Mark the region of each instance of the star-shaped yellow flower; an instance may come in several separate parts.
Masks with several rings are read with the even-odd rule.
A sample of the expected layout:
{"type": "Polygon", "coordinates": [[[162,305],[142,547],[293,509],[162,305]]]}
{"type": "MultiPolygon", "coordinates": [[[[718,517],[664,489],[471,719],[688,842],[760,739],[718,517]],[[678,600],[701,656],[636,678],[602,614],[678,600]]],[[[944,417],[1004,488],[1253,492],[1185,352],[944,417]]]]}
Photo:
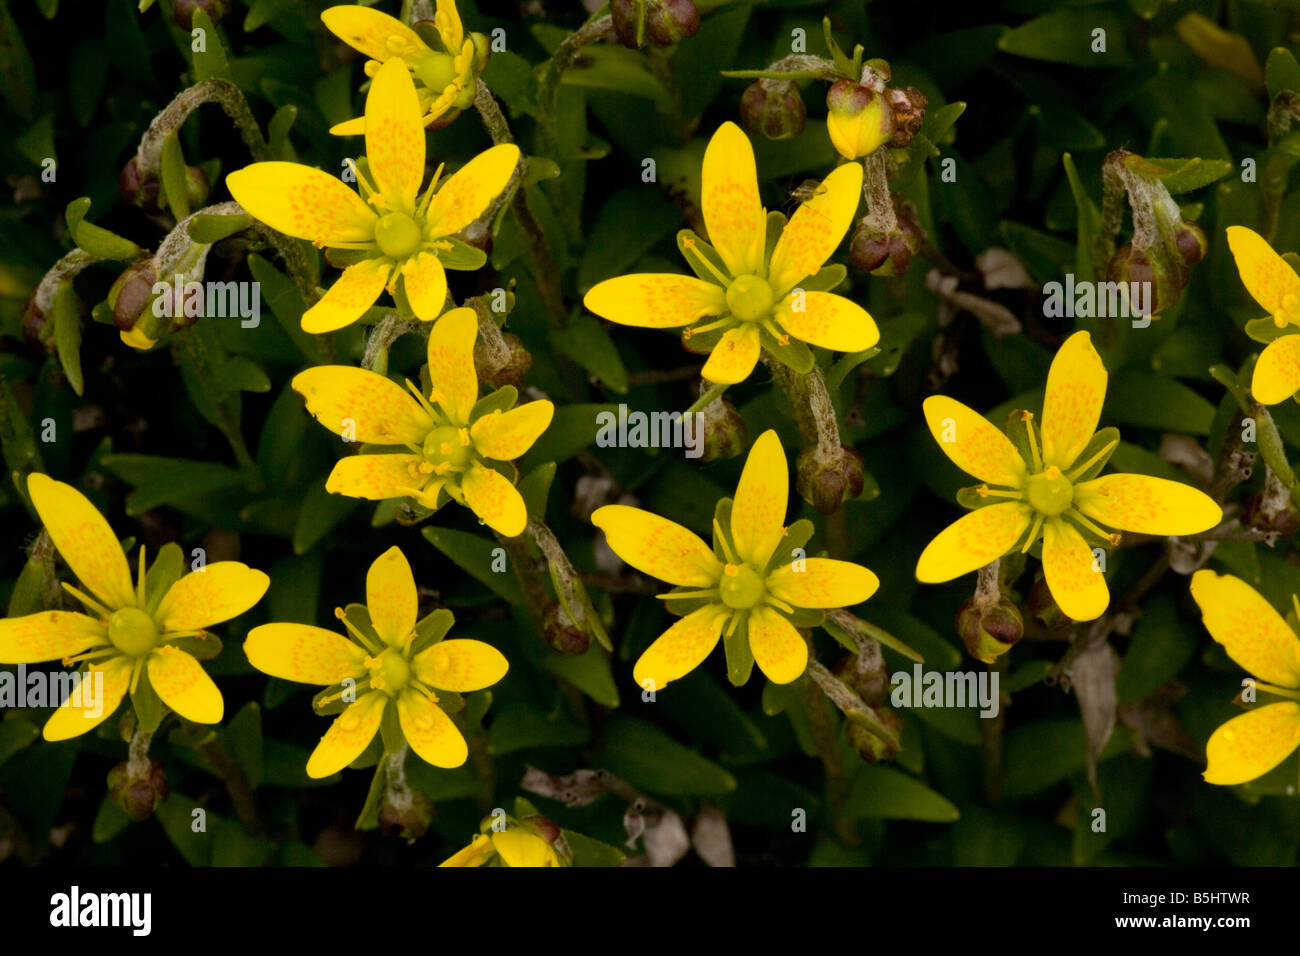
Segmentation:
{"type": "Polygon", "coordinates": [[[1214,527],[1222,518],[1221,508],[1206,494],[1180,482],[1134,474],[1114,474],[1096,477],[1119,442],[1115,429],[1096,431],[1107,387],[1107,374],[1087,332],[1076,332],[1061,346],[1049,370],[1040,431],[1029,412],[1018,413],[1014,435],[1025,445],[1020,451],[1010,438],[968,407],[946,396],[932,396],[922,404],[927,423],[940,448],[962,470],[984,482],[963,503],[976,508],[937,535],[920,556],[915,574],[922,583],[941,583],[983,567],[1017,547],[1026,552],[1042,535],[1042,564],[1047,585],[1063,613],[1077,621],[1097,619],[1110,603],[1104,574],[1095,562],[1092,547],[1117,544],[1120,536],[1099,526],[1154,535],[1190,535],[1214,527]]]}
{"type": "MultiPolygon", "coordinates": [[[[475,39],[486,52],[487,42],[483,36],[465,34],[454,0],[438,0],[433,25],[437,35],[437,48],[431,46],[413,29],[394,17],[366,6],[340,5],[323,10],[321,18],[327,28],[350,46],[370,58],[363,67],[367,76],[376,77],[382,65],[395,59],[402,60],[416,82],[422,124],[438,128],[452,121],[460,111],[472,105],[476,88],[476,78],[487,57],[477,53],[475,39]]],[[[339,135],[361,134],[366,131],[366,118],[360,117],[334,126],[330,132],[339,135]]]]}
{"type": "Polygon", "coordinates": [[[467,742],[448,714],[457,712],[464,703],[457,695],[489,687],[504,678],[509,664],[501,653],[484,642],[470,639],[442,639],[454,623],[452,612],[440,608],[418,621],[418,592],[409,564],[399,548],[392,547],[373,562],[366,578],[366,605],[335,610],[351,637],[309,625],[277,622],[252,629],[243,647],[250,663],[263,673],[286,680],[328,686],[313,702],[319,713],[339,713],[312,754],[305,769],[312,778],[326,777],[343,769],[365,752],[388,714],[415,753],[434,767],[455,768],[467,759],[467,742]]]}
{"type": "Polygon", "coordinates": [[[441,863],[440,867],[468,867],[491,866],[524,867],[560,867],[566,864],[553,845],[524,823],[516,821],[511,823],[503,830],[492,829],[474,836],[470,844],[441,863]]]}
{"type": "MultiPolygon", "coordinates": [[[[1284,619],[1254,588],[1236,577],[1202,569],[1192,576],[1191,593],[1202,612],[1205,627],[1231,658],[1253,675],[1258,675],[1256,690],[1285,700],[1257,707],[1225,723],[1214,732],[1207,744],[1208,767],[1203,776],[1211,784],[1230,785],[1249,782],[1275,768],[1300,746],[1300,639],[1284,619]]],[[[1300,603],[1293,599],[1300,614],[1300,603]]]]}
{"type": "Polygon", "coordinates": [[[65,583],[63,587],[91,612],[47,611],[0,621],[0,664],[28,664],[49,661],[83,664],[82,680],[102,673],[103,700],[70,696],[44,725],[44,739],[58,741],[85,734],[112,715],[128,692],[137,694],[145,681],[163,702],[184,719],[208,725],[221,721],[224,707],[221,693],[196,659],[177,643],[206,636],[203,629],[242,614],[258,602],[270,585],[266,574],[235,561],[218,562],[171,580],[165,588],[146,582],[144,547],[139,551],[139,573],[134,588],[126,556],[108,522],[84,496],[71,486],[35,472],[28,479],[27,490],[51,540],[88,594],[65,583]]]}
{"type": "Polygon", "coordinates": [[[325,486],[332,493],[373,500],[408,497],[433,510],[450,498],[467,507],[492,528],[510,538],[523,532],[527,521],[525,502],[510,479],[491,463],[508,463],[521,456],[549,426],[555,408],[549,400],[538,400],[513,408],[518,391],[508,385],[481,400],[473,353],[478,327],[474,309],[462,307],[447,312],[430,330],[427,357],[431,387],[429,400],[408,380],[406,390],[383,375],[351,366],[318,366],[298,374],[291,382],[320,424],[347,439],[374,445],[406,446],[407,452],[355,454],[337,462],[325,486]]]}
{"type": "Polygon", "coordinates": [[[844,278],[841,268],[822,270],[852,223],[862,186],[863,171],[859,163],[841,165],[824,180],[814,197],[802,204],[787,223],[779,213],[766,213],[760,201],[754,154],[747,136],[729,121],[718,129],[706,149],[702,173],[702,208],[712,247],[686,229],[678,235],[679,246],[698,279],[678,274],[636,274],[600,282],[583,297],[587,310],[623,325],[664,329],[684,326],[683,344],[693,351],[710,353],[701,376],[717,384],[734,384],[749,377],[763,350],[797,371],[810,372],[814,361],[809,345],[852,353],[872,347],[880,338],[874,319],[856,303],[828,291],[844,278]]]}
{"type": "Polygon", "coordinates": [[[439,185],[441,166],[423,196],[418,196],[425,169],[425,135],[414,84],[402,61],[391,60],[379,69],[367,97],[366,160],[350,165],[361,193],[354,192],[338,178],[321,170],[290,162],[258,162],[228,175],[227,188],[248,213],[278,231],[337,252],[331,260],[347,263],[340,278],[302,317],[302,329],[316,334],[351,325],[369,309],[385,289],[422,321],[434,321],[444,308],[447,292],[446,268],[472,270],[486,262],[483,252],[453,237],[486,210],[510,180],[520,153],[515,145],[498,145],[479,155],[439,185]]]}
{"type": "Polygon", "coordinates": [[[607,505],[594,511],[591,522],[605,533],[609,547],[631,567],[678,587],[662,597],[682,618],[652,644],[634,665],[634,679],[643,689],[658,690],[700,665],[723,636],[733,682],[744,683],[755,662],[770,682],[786,684],[803,675],[809,657],[806,642],[796,627],[819,624],[822,610],[856,605],[870,597],[878,587],[878,578],[866,568],[840,560],[803,557],[803,548],[814,531],[810,522],[801,521],[787,529],[783,524],[790,496],[786,458],[775,431],[763,432],[749,452],[734,499],[722,499],[715,513],[712,548],[688,529],[644,510],[622,505],[607,505]]]}
{"type": "Polygon", "coordinates": [[[1300,275],[1255,232],[1245,227],[1231,226],[1225,231],[1244,286],[1256,302],[1270,314],[1272,327],[1263,319],[1247,326],[1248,333],[1269,340],[1254,368],[1251,390],[1256,400],[1265,405],[1279,404],[1300,390],[1300,335],[1294,327],[1300,326],[1300,275]]]}

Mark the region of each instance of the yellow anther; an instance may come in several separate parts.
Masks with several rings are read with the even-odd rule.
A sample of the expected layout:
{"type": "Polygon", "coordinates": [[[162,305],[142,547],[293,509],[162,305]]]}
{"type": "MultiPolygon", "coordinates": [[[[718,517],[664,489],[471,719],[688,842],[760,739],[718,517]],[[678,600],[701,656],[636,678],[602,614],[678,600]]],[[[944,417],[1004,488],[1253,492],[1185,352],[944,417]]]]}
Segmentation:
{"type": "Polygon", "coordinates": [[[471,440],[469,432],[465,427],[458,430],[458,437],[459,443],[463,446],[468,446],[471,444],[471,440]]]}
{"type": "Polygon", "coordinates": [[[444,442],[440,444],[440,450],[441,454],[446,455],[450,455],[453,450],[453,446],[448,442],[444,442]]]}
{"type": "Polygon", "coordinates": [[[1122,539],[1122,535],[1119,533],[1113,532],[1108,535],[1111,545],[1114,547],[1118,547],[1122,539]]]}
{"type": "Polygon", "coordinates": [[[981,485],[976,487],[975,491],[979,497],[984,498],[988,497],[989,493],[989,489],[987,485],[981,485]]]}
{"type": "Polygon", "coordinates": [[[419,467],[419,472],[426,475],[431,474],[434,469],[432,464],[428,462],[422,462],[419,467]]]}
{"type": "Polygon", "coordinates": [[[1043,473],[1046,478],[1053,479],[1060,477],[1061,473],[1059,467],[1052,465],[1047,468],[1043,473]]]}
{"type": "Polygon", "coordinates": [[[1021,410],[1020,415],[1020,420],[1023,422],[1028,422],[1032,421],[1034,417],[1033,413],[1027,410],[1021,410]]]}
{"type": "Polygon", "coordinates": [[[738,575],[740,569],[738,565],[732,564],[726,564],[724,567],[724,574],[730,577],[734,577],[738,575]]]}

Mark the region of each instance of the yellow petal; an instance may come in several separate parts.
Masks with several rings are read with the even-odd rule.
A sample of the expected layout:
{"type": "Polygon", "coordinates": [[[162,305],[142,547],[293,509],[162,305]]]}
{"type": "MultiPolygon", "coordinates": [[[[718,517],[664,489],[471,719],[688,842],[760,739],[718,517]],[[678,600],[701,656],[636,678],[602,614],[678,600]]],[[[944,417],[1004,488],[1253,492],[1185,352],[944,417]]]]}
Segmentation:
{"type": "Polygon", "coordinates": [[[224,561],[206,565],[203,571],[194,570],[177,580],[163,597],[154,616],[163,632],[199,629],[232,619],[253,607],[267,591],[271,579],[264,573],[237,561],[224,561]]]}
{"type": "Polygon", "coordinates": [[[447,50],[456,50],[460,48],[464,40],[463,27],[454,0],[437,0],[436,12],[434,16],[434,24],[447,50]]]}
{"type": "Polygon", "coordinates": [[[1264,682],[1288,688],[1300,688],[1300,640],[1279,612],[1246,582],[1236,577],[1202,569],[1193,575],[1190,587],[1191,593],[1201,610],[1204,624],[1211,635],[1241,667],[1264,682]]]}
{"type": "Polygon", "coordinates": [[[318,685],[331,685],[350,677],[357,678],[365,675],[365,652],[350,640],[335,632],[308,625],[293,623],[276,623],[257,627],[250,631],[243,647],[250,664],[263,673],[285,680],[318,685]]]}
{"type": "Polygon", "coordinates": [[[1288,701],[1263,706],[1229,720],[1214,732],[1207,744],[1208,767],[1203,776],[1207,782],[1220,785],[1233,785],[1245,783],[1260,777],[1280,764],[1300,746],[1300,704],[1288,701]]]}
{"type": "Polygon", "coordinates": [[[1084,514],[1111,528],[1138,533],[1162,535],[1187,535],[1205,531],[1217,525],[1222,517],[1222,510],[1208,495],[1184,483],[1136,474],[1111,474],[1075,486],[1073,504],[1084,514]]]}
{"type": "Polygon", "coordinates": [[[393,546],[378,557],[368,569],[366,581],[366,606],[376,632],[390,645],[402,645],[415,626],[418,614],[418,594],[410,565],[399,547],[393,546]]]}
{"type": "Polygon", "coordinates": [[[473,357],[473,350],[478,331],[477,316],[472,308],[462,307],[447,312],[433,326],[427,343],[427,358],[433,397],[454,424],[468,425],[471,410],[478,399],[479,388],[473,357]]]}
{"type": "Polygon", "coordinates": [[[329,132],[333,135],[342,136],[362,135],[365,131],[365,121],[364,116],[358,117],[336,124],[330,128],[329,132]]]}
{"type": "Polygon", "coordinates": [[[382,258],[370,258],[347,267],[322,298],[301,315],[301,328],[308,333],[319,334],[330,332],[348,326],[357,320],[373,305],[385,288],[392,270],[392,262],[382,258]]]}
{"type": "Polygon", "coordinates": [[[291,384],[306,400],[307,409],[319,423],[335,434],[356,442],[393,445],[404,444],[419,445],[433,426],[432,418],[407,391],[384,376],[368,370],[349,366],[318,366],[297,374],[291,384]]]}
{"type": "Polygon", "coordinates": [[[494,856],[496,852],[489,837],[484,834],[476,834],[473,838],[471,844],[455,853],[440,865],[440,867],[475,867],[483,865],[494,856]]]}
{"type": "Polygon", "coordinates": [[[679,620],[651,644],[634,665],[633,677],[639,688],[660,691],[671,682],[684,676],[705,660],[720,638],[723,625],[729,617],[729,610],[720,605],[709,605],[692,612],[679,620]]]}
{"type": "Polygon", "coordinates": [[[624,276],[600,282],[587,292],[583,300],[585,307],[594,314],[623,325],[652,328],[670,328],[688,325],[704,317],[722,315],[727,309],[724,290],[720,286],[694,277],[672,274],[647,273],[624,276]]]}
{"type": "Polygon", "coordinates": [[[121,341],[125,344],[138,350],[146,351],[151,348],[157,343],[157,339],[150,338],[138,326],[131,329],[118,332],[121,341]]]}
{"type": "Polygon", "coordinates": [[[493,832],[491,836],[492,845],[505,863],[510,867],[558,867],[558,860],[554,849],[542,838],[519,827],[509,827],[505,831],[493,832]]]}
{"type": "Polygon", "coordinates": [[[480,690],[493,685],[503,679],[508,669],[508,662],[502,653],[490,645],[474,639],[450,639],[438,642],[416,656],[413,662],[416,675],[422,682],[436,689],[465,693],[480,690]]]}
{"type": "Polygon", "coordinates": [[[758,327],[752,323],[745,323],[726,332],[712,350],[701,372],[702,377],[715,384],[735,384],[747,378],[753,370],[760,356],[760,340],[758,327]]]}
{"type": "Polygon", "coordinates": [[[539,400],[518,407],[507,412],[496,411],[477,420],[471,428],[471,436],[476,449],[483,457],[504,461],[514,460],[524,454],[550,425],[555,410],[551,401],[539,400]]]}
{"type": "Polygon", "coordinates": [[[755,441],[749,453],[738,484],[732,507],[730,524],[733,541],[741,559],[757,568],[764,568],[785,533],[784,522],[789,503],[789,478],[786,458],[776,431],[769,429],[755,441]]]}
{"type": "Polygon", "coordinates": [[[340,459],[335,465],[326,483],[326,490],[332,493],[370,500],[384,500],[392,498],[405,497],[422,484],[424,476],[416,477],[411,472],[424,460],[415,454],[359,454],[340,459]]]}
{"type": "Polygon", "coordinates": [[[411,61],[431,51],[416,32],[396,18],[368,7],[351,5],[339,5],[328,8],[320,14],[325,26],[348,45],[369,57],[382,62],[392,57],[400,57],[411,61]]]}
{"type": "Polygon", "coordinates": [[[805,558],[801,570],[796,570],[793,563],[783,563],[768,576],[765,587],[770,595],[794,607],[820,609],[850,607],[866,600],[879,588],[879,579],[870,570],[847,561],[821,558],[805,558]]]}
{"type": "Polygon", "coordinates": [[[404,60],[392,59],[382,65],[372,80],[365,107],[365,133],[366,153],[375,183],[388,201],[387,211],[414,212],[417,193],[424,174],[426,144],[422,113],[414,82],[404,60]]]}
{"type": "Polygon", "coordinates": [[[406,261],[401,268],[403,287],[409,303],[417,318],[423,321],[433,321],[441,314],[447,298],[447,280],[444,268],[436,256],[429,252],[422,252],[406,261]]]}
{"type": "Polygon", "coordinates": [[[923,410],[927,424],[938,446],[950,460],[968,474],[990,484],[1017,487],[1023,485],[1026,470],[1025,465],[1014,445],[1006,435],[969,407],[947,396],[936,395],[923,400],[923,410]]]}
{"type": "Polygon", "coordinates": [[[359,757],[369,745],[380,726],[388,696],[380,691],[371,691],[350,705],[334,719],[311,755],[306,766],[307,776],[318,779],[329,776],[342,770],[359,757]]]}
{"type": "Polygon", "coordinates": [[[1104,401],[1107,384],[1107,373],[1087,331],[1075,332],[1062,346],[1053,361],[1048,375],[1041,426],[1044,465],[1055,465],[1065,470],[1073,463],[1095,433],[1104,401]]]}
{"type": "Polygon", "coordinates": [[[397,701],[399,720],[404,734],[413,751],[424,760],[434,766],[449,769],[464,765],[468,755],[468,748],[463,735],[444,711],[425,697],[409,689],[399,696],[397,701]]]}
{"type": "Polygon", "coordinates": [[[224,712],[224,703],[219,689],[194,657],[172,645],[162,645],[149,656],[147,666],[150,683],[164,703],[180,716],[195,723],[212,724],[220,722],[224,712]]]}
{"type": "Polygon", "coordinates": [[[788,297],[775,309],[776,322],[792,337],[812,345],[844,352],[857,352],[874,346],[879,340],[879,329],[867,311],[847,298],[830,293],[814,291],[788,297]]]}
{"type": "Polygon", "coordinates": [[[132,658],[121,656],[109,659],[101,665],[91,664],[83,674],[80,698],[70,694],[44,725],[43,736],[46,741],[60,741],[79,736],[95,728],[115,712],[128,690],[134,666],[132,658]],[[95,685],[102,680],[102,689],[95,685]]]}
{"type": "MultiPolygon", "coordinates": [[[[769,268],[769,281],[778,296],[816,273],[840,244],[853,221],[862,191],[863,168],[860,163],[852,162],[840,166],[823,180],[814,198],[802,204],[790,219],[774,249],[769,268]]],[[[847,351],[856,351],[870,346],[861,346],[847,351]]]]}
{"type": "Polygon", "coordinates": [[[918,560],[915,577],[923,583],[941,583],[978,569],[1007,553],[1030,525],[1031,510],[1020,502],[1012,501],[980,508],[965,515],[938,534],[925,549],[918,560]]]}
{"type": "Polygon", "coordinates": [[[1226,231],[1229,245],[1232,252],[1243,284],[1257,303],[1272,316],[1295,317],[1300,319],[1300,275],[1253,230],[1240,226],[1229,226],[1226,231]]]}
{"type": "Polygon", "coordinates": [[[31,500],[56,548],[79,581],[111,609],[136,606],[135,596],[126,559],[117,537],[105,519],[86,497],[70,485],[56,481],[40,473],[32,473],[28,478],[27,487],[31,500]]]}
{"type": "Polygon", "coordinates": [[[1103,573],[1094,569],[1095,556],[1077,529],[1058,518],[1051,518],[1045,522],[1043,531],[1042,564],[1047,585],[1056,603],[1067,616],[1077,621],[1089,621],[1097,618],[1105,611],[1109,603],[1109,594],[1103,573]]]}
{"type": "Polygon", "coordinates": [[[477,156],[447,179],[436,192],[428,212],[426,238],[433,238],[455,234],[480,217],[508,184],[519,160],[519,149],[511,144],[502,144],[493,147],[477,156]]]}
{"type": "Polygon", "coordinates": [[[107,644],[105,627],[97,620],[82,613],[57,611],[46,611],[19,617],[0,620],[0,664],[26,664],[59,660],[77,655],[93,646],[107,644]]]}
{"type": "Polygon", "coordinates": [[[519,492],[511,482],[499,472],[476,463],[463,475],[461,486],[468,507],[492,529],[507,537],[515,537],[523,532],[527,524],[526,506],[519,492]]]}
{"type": "Polygon", "coordinates": [[[801,676],[806,669],[808,657],[807,643],[791,623],[770,607],[758,606],[748,616],[748,635],[750,647],[756,663],[764,675],[774,684],[787,684],[801,676]]]}
{"type": "Polygon", "coordinates": [[[369,242],[373,240],[376,215],[354,190],[345,185],[339,177],[314,168],[295,163],[275,161],[255,163],[227,175],[226,183],[231,195],[253,217],[283,234],[326,244],[338,242],[369,242]]]}
{"type": "Polygon", "coordinates": [[[715,586],[723,570],[711,547],[692,532],[676,523],[644,510],[624,505],[608,505],[597,509],[591,516],[591,523],[604,532],[608,546],[627,564],[641,572],[672,584],[706,588],[715,586]]]}
{"type": "Polygon", "coordinates": [[[1251,391],[1256,400],[1265,405],[1273,405],[1284,401],[1300,390],[1300,335],[1291,334],[1279,337],[1267,345],[1256,363],[1252,378],[1251,391]]]}
{"type": "Polygon", "coordinates": [[[709,238],[733,277],[758,273],[762,268],[765,243],[765,213],[759,198],[755,160],[751,144],[743,131],[732,122],[726,122],[713,134],[705,153],[702,171],[702,210],[709,238]]]}

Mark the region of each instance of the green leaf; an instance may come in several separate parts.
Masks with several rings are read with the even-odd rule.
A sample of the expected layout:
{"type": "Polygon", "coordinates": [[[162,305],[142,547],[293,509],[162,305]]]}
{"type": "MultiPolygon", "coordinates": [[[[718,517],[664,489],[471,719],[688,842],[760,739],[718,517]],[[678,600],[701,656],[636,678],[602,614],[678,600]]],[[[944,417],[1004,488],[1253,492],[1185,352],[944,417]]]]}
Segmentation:
{"type": "Polygon", "coordinates": [[[196,7],[192,17],[192,39],[191,46],[195,79],[197,83],[214,77],[234,81],[232,75],[223,42],[208,13],[201,7],[196,7]],[[201,38],[203,51],[193,49],[201,38]]]}
{"type": "Polygon", "coordinates": [[[874,818],[915,820],[944,823],[956,821],[960,816],[959,809],[943,796],[907,774],[882,764],[863,764],[856,774],[845,810],[856,819],[874,818]]]}
{"type": "Polygon", "coordinates": [[[245,479],[241,473],[226,466],[210,462],[175,459],[158,456],[134,454],[111,454],[103,457],[100,464],[136,489],[126,499],[126,513],[134,517],[159,506],[211,494],[215,492],[243,485],[245,479]]]}
{"type": "Polygon", "coordinates": [[[312,485],[304,497],[302,507],[299,512],[293,536],[293,546],[296,554],[305,554],[327,535],[360,504],[358,500],[326,491],[323,479],[312,485]]]}
{"type": "Polygon", "coordinates": [[[524,596],[514,572],[506,562],[504,571],[493,571],[494,553],[501,546],[495,541],[491,541],[475,535],[452,529],[433,527],[427,527],[422,530],[423,536],[436,548],[456,564],[505,600],[513,604],[524,604],[524,596]]]}
{"type": "Polygon", "coordinates": [[[525,704],[511,704],[495,713],[487,738],[488,753],[499,756],[523,749],[542,747],[580,747],[588,740],[589,731],[559,711],[544,713],[525,704]]]}
{"type": "Polygon", "coordinates": [[[189,216],[191,210],[189,202],[187,185],[188,173],[176,130],[172,130],[164,139],[161,150],[159,171],[164,197],[175,221],[179,222],[189,216]]]}
{"type": "Polygon", "coordinates": [[[60,362],[71,386],[78,396],[84,395],[84,381],[80,362],[81,320],[77,310],[75,296],[70,279],[59,283],[53,303],[55,342],[60,362]]]}
{"type": "Polygon", "coordinates": [[[626,393],[628,386],[628,374],[616,347],[602,323],[589,315],[583,314],[570,321],[564,328],[551,330],[551,339],[556,349],[568,355],[579,365],[596,378],[620,394],[626,393]]]}
{"type": "Polygon", "coordinates": [[[572,404],[558,407],[549,427],[524,456],[521,467],[526,471],[545,461],[560,462],[565,461],[593,443],[600,428],[598,417],[601,412],[618,413],[618,406],[611,404],[572,404]]]}
{"type": "Polygon", "coordinates": [[[592,764],[603,768],[625,779],[639,790],[667,796],[719,797],[736,790],[736,780],[729,771],[702,756],[694,749],[678,742],[651,723],[625,715],[614,715],[605,726],[602,745],[593,758],[592,764]]]}
{"type": "Polygon", "coordinates": [[[1232,172],[1235,166],[1227,160],[1194,158],[1184,159],[1152,159],[1133,154],[1125,158],[1125,165],[1136,174],[1161,181],[1172,194],[1185,193],[1201,188],[1222,178],[1232,172]]]}
{"type": "Polygon", "coordinates": [[[626,855],[619,848],[570,830],[563,830],[562,834],[572,853],[572,865],[576,867],[620,867],[626,859],[626,855]]]}
{"type": "Polygon", "coordinates": [[[213,244],[252,226],[253,218],[246,214],[228,215],[198,214],[191,219],[187,227],[187,231],[191,239],[200,244],[213,244]]]}
{"type": "Polygon", "coordinates": [[[25,719],[20,717],[11,719],[0,721],[0,765],[36,740],[40,733],[37,727],[25,719]]]}
{"type": "Polygon", "coordinates": [[[1300,93],[1300,64],[1288,48],[1278,46],[1272,49],[1267,59],[1265,69],[1266,87],[1270,100],[1274,99],[1281,93],[1285,91],[1300,93]]]}
{"type": "Polygon", "coordinates": [[[144,250],[128,240],[110,231],[84,221],[91,204],[90,197],[81,197],[68,204],[65,213],[65,218],[69,232],[77,246],[86,252],[99,258],[114,260],[132,260],[144,254],[144,250]]]}
{"type": "Polygon", "coordinates": [[[1001,50],[1016,55],[1088,68],[1114,67],[1132,61],[1126,49],[1127,19],[1120,11],[1097,5],[1083,7],[1067,7],[1044,14],[1004,33],[997,44],[1001,50]],[[1104,52],[1097,48],[1104,42],[1104,52]],[[1104,31],[1099,36],[1095,30],[1104,31]]]}
{"type": "Polygon", "coordinates": [[[1208,435],[1214,415],[1214,407],[1198,394],[1186,386],[1150,371],[1130,368],[1123,371],[1111,380],[1105,404],[1105,414],[1119,424],[1198,435],[1208,435]]]}
{"type": "Polygon", "coordinates": [[[562,679],[571,683],[594,701],[608,708],[619,707],[620,697],[612,675],[609,656],[598,643],[592,642],[586,652],[580,655],[563,654],[555,651],[548,651],[543,660],[545,668],[562,679]]]}

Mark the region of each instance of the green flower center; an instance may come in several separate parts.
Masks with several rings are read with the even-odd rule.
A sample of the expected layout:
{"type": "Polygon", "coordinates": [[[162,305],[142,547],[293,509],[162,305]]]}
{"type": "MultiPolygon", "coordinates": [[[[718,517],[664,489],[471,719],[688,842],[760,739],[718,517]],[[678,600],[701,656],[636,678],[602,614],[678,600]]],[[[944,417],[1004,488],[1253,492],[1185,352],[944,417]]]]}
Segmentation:
{"type": "Polygon", "coordinates": [[[412,217],[400,212],[385,214],[376,222],[374,237],[381,251],[385,256],[399,260],[407,258],[419,249],[422,241],[422,228],[412,217]]]}
{"type": "Polygon", "coordinates": [[[124,654],[130,656],[138,656],[148,653],[156,646],[159,632],[153,620],[147,613],[135,608],[123,608],[116,611],[110,616],[108,624],[108,635],[112,644],[124,654]]]}
{"type": "Polygon", "coordinates": [[[389,648],[376,658],[369,658],[366,662],[371,672],[371,686],[376,689],[395,694],[403,689],[411,676],[411,665],[399,650],[389,648]]]}
{"type": "Polygon", "coordinates": [[[426,437],[423,447],[423,455],[427,462],[433,466],[432,471],[440,475],[453,471],[463,471],[473,460],[473,449],[468,429],[450,425],[445,425],[433,429],[426,437]]]}
{"type": "Polygon", "coordinates": [[[1071,483],[1056,466],[1051,466],[1041,473],[1030,477],[1027,482],[1026,492],[1029,503],[1037,511],[1048,516],[1061,514],[1069,508],[1073,500],[1073,487],[1071,483]]]}
{"type": "Polygon", "coordinates": [[[724,572],[719,583],[720,597],[724,604],[734,609],[746,609],[754,607],[762,600],[765,594],[764,581],[752,567],[744,564],[739,565],[729,564],[724,567],[724,572]]]}
{"type": "Polygon", "coordinates": [[[441,92],[452,83],[457,74],[454,57],[446,53],[433,52],[419,59],[413,66],[414,75],[429,89],[436,92],[441,92]]]}
{"type": "Polygon", "coordinates": [[[732,315],[743,321],[757,321],[770,315],[776,302],[772,288],[766,280],[754,275],[743,275],[736,278],[728,287],[726,293],[727,306],[732,315]]]}

